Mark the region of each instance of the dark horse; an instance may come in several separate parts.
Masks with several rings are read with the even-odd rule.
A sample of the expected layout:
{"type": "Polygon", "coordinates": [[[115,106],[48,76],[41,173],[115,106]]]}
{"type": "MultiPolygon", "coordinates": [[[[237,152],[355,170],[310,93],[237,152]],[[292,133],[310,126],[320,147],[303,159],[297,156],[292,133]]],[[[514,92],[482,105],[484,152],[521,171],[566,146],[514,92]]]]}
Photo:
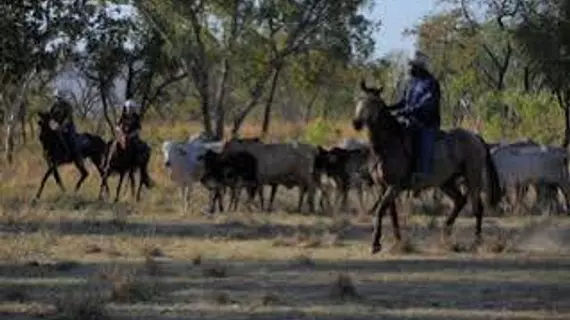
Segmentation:
{"type": "Polygon", "coordinates": [[[494,207],[498,204],[501,195],[497,171],[491,158],[489,148],[480,136],[461,128],[457,128],[447,131],[440,131],[437,136],[434,151],[434,165],[433,172],[429,178],[415,185],[411,184],[410,174],[413,168],[415,154],[412,150],[412,133],[392,115],[381,97],[382,88],[368,88],[363,80],[360,87],[364,95],[357,103],[353,121],[354,128],[359,131],[366,127],[373,152],[382,161],[375,170],[381,170],[383,178],[388,187],[374,205],[375,215],[372,254],[380,251],[381,221],[386,210],[390,209],[395,239],[401,241],[397,214],[394,203],[399,194],[404,191],[416,191],[431,187],[440,187],[454,202],[454,208],[445,223],[444,236],[449,236],[457,216],[468,200],[471,200],[476,221],[475,235],[477,244],[481,239],[483,210],[482,192],[487,178],[488,193],[490,205],[494,207]],[[461,192],[457,183],[459,178],[464,178],[467,191],[466,196],[461,192]]]}
{"type": "Polygon", "coordinates": [[[74,157],[63,144],[61,133],[51,128],[50,123],[52,119],[48,113],[44,112],[38,112],[39,117],[38,124],[40,129],[39,134],[39,139],[43,149],[43,155],[48,165],[48,168],[42,179],[41,183],[36,195],[36,199],[40,198],[47,179],[53,174],[56,182],[63,191],[66,191],[57,169],[60,165],[73,163],[79,171],[81,176],[77,182],[75,189],[77,192],[88,175],[88,172],[83,161],[84,158],[89,158],[96,166],[100,175],[103,174],[101,166],[106,148],[106,142],[99,136],[87,133],[79,134],[76,139],[80,142],[80,157],[74,157]]]}
{"type": "MultiPolygon", "coordinates": [[[[109,170],[102,173],[102,180],[100,188],[99,198],[101,199],[105,190],[108,195],[109,189],[107,182],[108,177],[114,173],[119,174],[119,181],[116,189],[115,202],[119,200],[121,188],[125,176],[128,172],[131,188],[131,195],[134,196],[135,188],[134,171],[138,169],[140,178],[136,194],[136,202],[140,201],[141,193],[143,185],[148,188],[152,188],[153,183],[148,172],[148,165],[150,161],[151,149],[147,143],[140,141],[137,146],[132,143],[128,143],[125,148],[117,147],[109,163],[109,170]]],[[[113,139],[106,144],[105,158],[109,156],[110,149],[113,139]]]]}

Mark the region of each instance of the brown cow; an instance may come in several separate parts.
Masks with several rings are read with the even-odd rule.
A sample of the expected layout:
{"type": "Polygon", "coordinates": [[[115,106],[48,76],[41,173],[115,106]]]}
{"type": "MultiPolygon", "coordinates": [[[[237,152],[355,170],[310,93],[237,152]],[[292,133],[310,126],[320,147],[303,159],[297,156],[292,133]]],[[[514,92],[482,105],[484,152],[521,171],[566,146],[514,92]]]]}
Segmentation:
{"type": "MultiPolygon", "coordinates": [[[[312,213],[314,210],[314,196],[317,184],[313,175],[313,166],[315,158],[317,154],[317,148],[307,144],[294,142],[288,143],[264,143],[256,139],[232,139],[227,142],[224,149],[228,151],[246,151],[252,154],[258,160],[258,181],[261,186],[268,185],[272,186],[269,205],[267,210],[271,212],[278,185],[283,185],[289,188],[296,186],[300,188],[300,193],[298,205],[298,211],[301,211],[301,209],[305,193],[308,193],[309,209],[312,213]]],[[[262,208],[263,206],[263,196],[262,198],[262,208]]]]}

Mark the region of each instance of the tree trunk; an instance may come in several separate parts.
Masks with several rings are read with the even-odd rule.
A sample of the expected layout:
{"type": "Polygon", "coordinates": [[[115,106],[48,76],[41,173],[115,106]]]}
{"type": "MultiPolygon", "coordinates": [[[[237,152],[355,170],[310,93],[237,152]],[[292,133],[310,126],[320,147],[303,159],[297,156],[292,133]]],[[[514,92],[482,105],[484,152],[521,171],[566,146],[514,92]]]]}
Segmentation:
{"type": "Polygon", "coordinates": [[[224,58],[222,65],[222,72],[218,86],[218,91],[216,99],[215,114],[216,114],[215,125],[215,136],[217,140],[222,140],[224,136],[225,112],[225,105],[226,85],[230,70],[229,58],[224,58]]]}
{"type": "Polygon", "coordinates": [[[567,150],[569,150],[570,144],[570,106],[567,100],[564,106],[564,142],[562,143],[563,147],[567,150]]]}
{"type": "Polygon", "coordinates": [[[559,105],[563,108],[564,112],[565,124],[565,128],[564,137],[562,145],[566,150],[570,151],[570,103],[568,93],[570,92],[564,92],[559,89],[553,91],[554,92],[558,101],[559,105]]]}
{"type": "Polygon", "coordinates": [[[5,158],[9,165],[13,163],[14,140],[15,119],[12,116],[8,118],[13,118],[8,120],[5,126],[5,142],[4,140],[5,148],[5,158]]]}
{"type": "Polygon", "coordinates": [[[276,67],[273,76],[271,86],[268,98],[265,106],[264,115],[262,126],[261,136],[264,137],[267,135],[269,128],[272,106],[276,89],[277,87],[279,76],[282,68],[282,64],[276,67]]]}
{"type": "Polygon", "coordinates": [[[210,108],[209,89],[208,78],[200,80],[200,86],[201,106],[201,110],[203,119],[203,123],[205,132],[208,136],[211,136],[213,131],[212,129],[212,125],[210,113],[210,108]]]}
{"type": "Polygon", "coordinates": [[[312,110],[319,94],[320,92],[320,88],[318,85],[317,87],[311,98],[306,107],[305,119],[304,120],[305,124],[308,124],[312,115],[312,110]]]}
{"type": "Polygon", "coordinates": [[[109,111],[107,97],[105,90],[102,85],[103,84],[100,84],[99,89],[101,97],[101,101],[103,108],[103,115],[106,122],[109,127],[112,136],[115,137],[115,133],[113,121],[111,119],[109,115],[109,111]]]}

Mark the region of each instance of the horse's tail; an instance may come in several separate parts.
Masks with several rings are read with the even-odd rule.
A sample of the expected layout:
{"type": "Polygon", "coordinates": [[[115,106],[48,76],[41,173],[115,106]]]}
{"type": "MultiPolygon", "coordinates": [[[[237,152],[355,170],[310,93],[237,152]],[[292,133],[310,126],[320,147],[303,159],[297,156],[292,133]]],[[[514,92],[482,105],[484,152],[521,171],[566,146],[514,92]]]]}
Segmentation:
{"type": "Polygon", "coordinates": [[[498,205],[501,199],[501,190],[499,176],[494,162],[491,155],[491,147],[484,141],[482,137],[478,136],[481,141],[485,147],[486,151],[486,165],[487,169],[486,171],[489,183],[489,201],[491,206],[494,207],[498,205]]]}

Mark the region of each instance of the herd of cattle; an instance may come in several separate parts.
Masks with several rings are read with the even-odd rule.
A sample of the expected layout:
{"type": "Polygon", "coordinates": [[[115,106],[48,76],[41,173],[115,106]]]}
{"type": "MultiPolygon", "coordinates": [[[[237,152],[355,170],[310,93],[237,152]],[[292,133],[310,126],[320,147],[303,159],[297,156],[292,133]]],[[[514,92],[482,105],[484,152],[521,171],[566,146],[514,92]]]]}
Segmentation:
{"type": "MultiPolygon", "coordinates": [[[[164,164],[168,170],[171,180],[181,187],[184,211],[188,209],[188,203],[192,188],[197,183],[201,183],[210,193],[209,213],[214,212],[217,204],[219,211],[224,211],[223,200],[226,191],[230,191],[230,207],[237,211],[238,199],[245,188],[250,204],[258,195],[261,210],[271,211],[278,186],[289,188],[299,187],[298,211],[301,211],[306,196],[308,207],[311,212],[315,210],[315,201],[319,204],[322,211],[337,207],[339,199],[346,206],[349,190],[355,189],[358,194],[360,209],[364,210],[363,196],[366,190],[371,190],[378,196],[384,187],[381,174],[376,170],[378,161],[371,153],[367,142],[355,139],[346,139],[337,145],[327,148],[299,142],[266,143],[257,138],[232,139],[227,141],[210,141],[197,134],[186,141],[165,141],[162,146],[164,164]],[[269,205],[265,205],[263,186],[271,186],[269,205]],[[330,197],[334,191],[338,196],[330,197]],[[338,199],[333,203],[330,199],[338,199]]],[[[529,139],[512,143],[499,143],[491,145],[492,155],[500,180],[503,193],[507,203],[513,205],[525,187],[543,185],[561,190],[566,200],[564,206],[569,209],[570,189],[566,149],[538,144],[529,139]]]]}

